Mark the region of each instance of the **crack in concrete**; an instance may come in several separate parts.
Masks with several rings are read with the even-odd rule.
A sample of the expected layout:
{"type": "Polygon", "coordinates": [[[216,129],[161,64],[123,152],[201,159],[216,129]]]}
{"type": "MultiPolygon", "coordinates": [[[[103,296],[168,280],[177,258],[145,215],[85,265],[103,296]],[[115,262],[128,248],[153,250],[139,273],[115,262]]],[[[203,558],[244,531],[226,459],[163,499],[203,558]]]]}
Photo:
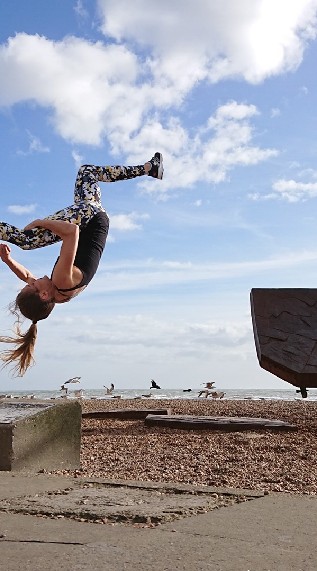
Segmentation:
{"type": "Polygon", "coordinates": [[[87,546],[87,543],[78,542],[66,541],[52,541],[48,540],[30,539],[17,539],[1,538],[1,542],[12,543],[32,543],[37,544],[35,543],[42,544],[64,545],[84,546],[87,546]]]}

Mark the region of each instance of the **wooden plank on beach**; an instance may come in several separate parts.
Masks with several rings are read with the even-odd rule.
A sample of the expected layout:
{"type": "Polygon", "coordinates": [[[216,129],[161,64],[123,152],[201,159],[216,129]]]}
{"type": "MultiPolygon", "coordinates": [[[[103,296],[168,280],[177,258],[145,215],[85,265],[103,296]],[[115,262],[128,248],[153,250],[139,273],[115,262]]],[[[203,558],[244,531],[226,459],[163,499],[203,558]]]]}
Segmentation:
{"type": "Polygon", "coordinates": [[[145,419],[145,424],[149,426],[158,426],[172,428],[178,428],[190,430],[199,429],[204,429],[228,431],[263,430],[263,429],[286,430],[297,431],[297,426],[283,421],[262,418],[242,417],[207,416],[179,415],[156,415],[148,414],[145,419]]]}
{"type": "Polygon", "coordinates": [[[122,408],[120,409],[116,409],[101,411],[91,411],[82,413],[82,418],[105,419],[109,418],[126,419],[144,419],[150,414],[154,416],[159,415],[163,416],[172,414],[171,408],[151,409],[136,409],[122,408]]]}

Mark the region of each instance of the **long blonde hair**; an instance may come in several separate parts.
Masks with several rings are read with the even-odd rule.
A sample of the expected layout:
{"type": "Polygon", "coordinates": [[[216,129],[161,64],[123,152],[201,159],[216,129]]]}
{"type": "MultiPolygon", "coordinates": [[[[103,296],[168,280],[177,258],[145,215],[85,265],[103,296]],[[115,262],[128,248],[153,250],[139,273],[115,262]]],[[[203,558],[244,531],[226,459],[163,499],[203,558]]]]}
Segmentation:
{"type": "Polygon", "coordinates": [[[55,305],[55,301],[42,301],[37,292],[29,292],[21,290],[18,295],[15,301],[9,308],[11,313],[16,316],[15,329],[15,336],[0,336],[0,342],[6,343],[15,344],[16,348],[4,350],[0,354],[0,358],[4,363],[4,367],[13,363],[13,369],[17,376],[23,376],[29,367],[35,363],[34,356],[34,349],[37,336],[37,321],[48,318],[55,305]],[[20,323],[20,317],[19,312],[25,317],[32,320],[32,324],[24,334],[21,330],[20,323]]]}
{"type": "Polygon", "coordinates": [[[0,359],[4,362],[5,366],[10,364],[14,365],[13,369],[17,376],[23,376],[27,369],[35,363],[33,355],[35,343],[37,336],[37,327],[36,323],[32,323],[29,329],[24,333],[21,332],[20,325],[17,321],[16,326],[16,336],[14,337],[6,336],[8,337],[0,337],[0,342],[17,344],[15,348],[5,350],[0,353],[0,359]]]}

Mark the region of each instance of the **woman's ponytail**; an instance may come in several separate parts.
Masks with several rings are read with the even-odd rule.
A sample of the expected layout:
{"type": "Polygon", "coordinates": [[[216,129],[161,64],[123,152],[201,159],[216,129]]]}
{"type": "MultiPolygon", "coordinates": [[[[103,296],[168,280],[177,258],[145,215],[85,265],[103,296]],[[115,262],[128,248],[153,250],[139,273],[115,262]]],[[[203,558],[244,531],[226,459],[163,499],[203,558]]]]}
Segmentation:
{"type": "Polygon", "coordinates": [[[15,328],[15,332],[16,336],[8,337],[4,337],[0,336],[0,342],[15,344],[17,347],[0,352],[0,359],[4,362],[4,366],[12,364],[15,372],[18,376],[23,376],[27,369],[34,364],[34,348],[37,336],[37,322],[41,320],[45,319],[49,316],[55,305],[55,301],[43,301],[40,297],[37,292],[27,291],[23,288],[19,293],[15,301],[9,307],[10,312],[16,317],[15,328]],[[21,333],[20,322],[20,314],[33,322],[25,333],[21,333]]]}
{"type": "Polygon", "coordinates": [[[37,336],[37,325],[34,321],[25,333],[22,333],[20,328],[19,321],[16,324],[16,337],[0,337],[0,342],[16,344],[15,349],[8,349],[1,352],[0,355],[1,360],[4,361],[5,365],[13,364],[15,373],[19,376],[23,376],[29,367],[34,364],[34,358],[33,356],[35,343],[37,336]]]}

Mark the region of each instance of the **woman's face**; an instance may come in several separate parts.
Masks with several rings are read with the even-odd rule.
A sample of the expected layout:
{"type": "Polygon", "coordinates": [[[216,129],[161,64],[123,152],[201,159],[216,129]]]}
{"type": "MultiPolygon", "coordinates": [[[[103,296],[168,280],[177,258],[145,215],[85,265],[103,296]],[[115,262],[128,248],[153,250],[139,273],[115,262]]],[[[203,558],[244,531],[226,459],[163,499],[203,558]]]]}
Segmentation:
{"type": "Polygon", "coordinates": [[[39,296],[43,301],[47,301],[51,299],[54,287],[52,282],[48,276],[44,276],[41,278],[35,278],[30,280],[29,283],[20,291],[28,291],[37,292],[39,296]]]}

